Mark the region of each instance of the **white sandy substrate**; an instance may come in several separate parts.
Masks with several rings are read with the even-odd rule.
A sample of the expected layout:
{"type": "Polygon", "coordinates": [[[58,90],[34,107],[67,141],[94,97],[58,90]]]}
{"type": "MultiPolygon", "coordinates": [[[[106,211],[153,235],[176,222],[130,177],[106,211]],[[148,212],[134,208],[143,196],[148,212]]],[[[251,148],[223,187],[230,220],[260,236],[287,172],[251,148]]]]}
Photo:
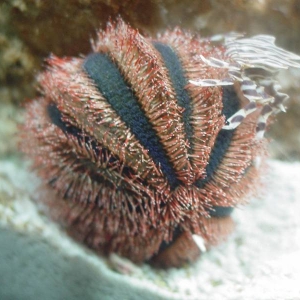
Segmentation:
{"type": "MultiPolygon", "coordinates": [[[[177,270],[162,271],[152,270],[149,266],[135,267],[124,261],[124,269],[127,274],[122,274],[113,270],[107,260],[100,258],[66,236],[57,226],[39,214],[32,200],[36,195],[34,191],[37,185],[37,179],[28,173],[21,162],[1,161],[0,166],[0,225],[13,231],[26,233],[44,240],[59,253],[65,257],[80,257],[87,269],[91,267],[108,280],[113,281],[120,281],[126,289],[126,299],[136,299],[137,289],[142,289],[146,300],[149,293],[149,299],[197,299],[300,299],[300,163],[287,163],[270,160],[268,174],[265,179],[265,186],[260,199],[252,199],[249,205],[236,209],[233,215],[237,225],[234,233],[226,243],[204,254],[200,260],[194,265],[177,270]],[[157,294],[157,298],[150,297],[151,293],[157,294]]],[[[116,296],[107,296],[102,289],[98,299],[115,299],[116,296]]],[[[94,295],[100,293],[97,288],[101,283],[95,285],[94,295]]],[[[19,276],[26,276],[20,267],[19,276]]],[[[3,271],[0,264],[0,278],[3,271]]],[[[60,266],[63,273],[66,266],[60,266]]]]}

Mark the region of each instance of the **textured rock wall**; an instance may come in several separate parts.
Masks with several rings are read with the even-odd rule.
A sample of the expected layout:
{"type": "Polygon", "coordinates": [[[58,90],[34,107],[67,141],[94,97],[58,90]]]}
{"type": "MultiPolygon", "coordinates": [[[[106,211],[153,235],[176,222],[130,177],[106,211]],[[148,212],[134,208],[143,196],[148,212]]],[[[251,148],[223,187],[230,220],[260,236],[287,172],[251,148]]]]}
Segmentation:
{"type": "MultiPolygon", "coordinates": [[[[202,0],[184,1],[168,0],[164,1],[156,0],[151,1],[129,0],[124,1],[114,0],[110,1],[100,0],[45,1],[37,0],[0,0],[0,87],[1,123],[5,123],[5,130],[0,129],[0,140],[10,140],[7,146],[0,148],[0,156],[7,155],[15,152],[15,144],[11,134],[17,130],[14,122],[20,120],[15,107],[27,99],[35,96],[35,76],[41,69],[43,65],[43,59],[51,53],[61,56],[85,54],[90,50],[89,39],[93,37],[97,28],[103,28],[108,20],[119,16],[145,34],[154,34],[168,27],[180,26],[186,29],[198,32],[204,36],[231,31],[245,32],[251,35],[264,33],[273,35],[277,37],[277,44],[300,55],[300,0],[294,0],[202,0]]],[[[271,133],[277,141],[273,147],[273,155],[282,158],[300,158],[300,136],[297,129],[300,122],[299,72],[295,72],[285,80],[285,89],[291,95],[290,108],[287,114],[282,114],[278,117],[280,122],[271,133]]]]}

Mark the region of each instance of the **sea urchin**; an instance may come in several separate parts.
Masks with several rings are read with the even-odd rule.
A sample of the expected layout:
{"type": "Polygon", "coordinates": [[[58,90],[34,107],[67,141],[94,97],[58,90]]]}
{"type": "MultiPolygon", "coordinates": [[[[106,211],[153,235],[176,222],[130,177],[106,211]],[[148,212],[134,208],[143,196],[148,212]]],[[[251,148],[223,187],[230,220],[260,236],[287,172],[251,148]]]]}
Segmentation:
{"type": "Polygon", "coordinates": [[[71,235],[99,253],[106,254],[113,252],[137,262],[149,261],[157,265],[167,267],[173,266],[178,267],[187,262],[195,260],[200,253],[198,238],[202,237],[207,247],[220,241],[231,231],[233,224],[230,215],[234,206],[243,201],[244,195],[253,189],[259,168],[257,161],[264,149],[263,133],[267,123],[267,117],[281,108],[286,95],[278,92],[278,86],[274,84],[273,76],[278,69],[294,64],[299,58],[275,46],[271,37],[262,35],[247,40],[236,36],[225,36],[223,45],[213,46],[213,39],[202,39],[177,29],[167,32],[156,38],[146,38],[120,20],[108,25],[106,30],[98,32],[98,38],[93,44],[93,52],[84,58],[59,58],[52,55],[48,60],[48,68],[38,77],[43,96],[30,102],[26,108],[26,121],[23,129],[22,148],[33,160],[35,169],[55,195],[45,198],[51,215],[63,225],[71,235]]]}

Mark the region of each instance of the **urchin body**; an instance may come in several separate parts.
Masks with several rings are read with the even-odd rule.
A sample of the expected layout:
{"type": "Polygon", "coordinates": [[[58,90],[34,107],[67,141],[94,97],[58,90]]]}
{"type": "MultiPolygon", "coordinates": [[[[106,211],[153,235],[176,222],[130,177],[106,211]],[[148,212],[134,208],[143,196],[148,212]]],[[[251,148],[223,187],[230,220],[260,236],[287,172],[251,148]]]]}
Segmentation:
{"type": "Polygon", "coordinates": [[[117,24],[109,25],[106,31],[99,33],[98,39],[93,45],[93,53],[84,58],[62,58],[52,57],[48,60],[49,68],[38,77],[44,95],[27,105],[25,132],[22,148],[33,159],[35,168],[51,192],[45,200],[53,218],[63,224],[71,235],[101,254],[117,253],[136,262],[150,261],[158,265],[168,267],[173,266],[178,267],[197,258],[201,252],[193,237],[201,236],[208,247],[225,238],[233,226],[230,214],[234,206],[242,202],[246,193],[254,189],[258,171],[255,159],[262,154],[264,141],[257,139],[257,126],[262,114],[262,106],[243,117],[236,117],[232,122],[239,121],[239,126],[225,130],[227,119],[241,111],[247,101],[239,81],[231,85],[224,84],[224,79],[228,78],[228,69],[215,67],[204,60],[209,57],[226,60],[224,47],[214,47],[207,41],[176,30],[169,32],[155,39],[143,37],[120,20],[117,24]],[[213,78],[223,84],[210,85],[206,82],[201,86],[190,83],[198,79],[213,78]]]}

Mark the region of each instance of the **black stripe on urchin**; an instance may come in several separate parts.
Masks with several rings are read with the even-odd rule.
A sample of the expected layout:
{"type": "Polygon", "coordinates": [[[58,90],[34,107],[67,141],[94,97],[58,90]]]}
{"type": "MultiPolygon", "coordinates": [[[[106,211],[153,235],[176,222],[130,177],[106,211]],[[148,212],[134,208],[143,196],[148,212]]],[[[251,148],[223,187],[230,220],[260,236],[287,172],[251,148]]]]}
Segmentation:
{"type": "Polygon", "coordinates": [[[54,103],[49,103],[47,107],[47,112],[50,119],[52,123],[61,129],[64,133],[73,135],[77,137],[78,139],[80,132],[80,130],[73,126],[69,126],[66,122],[63,121],[62,114],[54,103]]]}
{"type": "MultiPolygon", "coordinates": [[[[220,165],[231,143],[235,130],[227,130],[221,129],[217,136],[213,147],[210,156],[209,161],[206,167],[206,177],[198,180],[195,183],[196,187],[203,188],[206,183],[210,181],[213,175],[220,165]]],[[[232,86],[226,86],[221,89],[223,93],[222,98],[223,106],[222,113],[225,117],[227,119],[239,110],[240,106],[240,102],[237,94],[232,86]]]]}
{"type": "Polygon", "coordinates": [[[92,53],[84,60],[83,68],[91,79],[94,81],[99,91],[106,99],[112,107],[129,128],[144,148],[148,150],[150,156],[156,165],[160,167],[162,172],[168,181],[171,189],[175,189],[180,183],[163,147],[158,138],[155,131],[148,119],[145,115],[133,91],[133,90],[123,77],[118,68],[107,54],[99,53],[92,53]]]}
{"type": "MultiPolygon", "coordinates": [[[[195,182],[196,186],[200,188],[204,187],[206,183],[210,181],[214,173],[217,169],[221,163],[229,147],[233,137],[235,130],[221,130],[218,134],[213,148],[210,157],[208,165],[206,167],[206,172],[207,176],[204,178],[195,182]]],[[[238,97],[233,86],[226,86],[222,88],[223,92],[222,98],[223,106],[222,113],[225,117],[227,119],[239,110],[240,106],[240,102],[238,97]]],[[[215,217],[225,217],[230,215],[234,209],[233,207],[212,206],[212,209],[208,209],[210,216],[215,217]]]]}
{"type": "Polygon", "coordinates": [[[208,210],[210,216],[213,217],[225,217],[230,215],[234,209],[233,207],[227,207],[217,206],[213,206],[212,208],[208,210]]]}
{"type": "MultiPolygon", "coordinates": [[[[49,103],[47,107],[47,112],[50,119],[52,123],[62,130],[65,134],[75,136],[80,146],[84,147],[84,145],[90,145],[97,157],[100,153],[100,147],[102,150],[102,156],[105,152],[106,158],[111,165],[118,160],[111,154],[111,152],[106,148],[102,147],[102,145],[97,143],[95,140],[86,135],[83,131],[72,125],[68,123],[63,120],[63,115],[54,103],[49,103]]],[[[135,173],[130,167],[126,165],[122,167],[122,174],[125,175],[130,176],[135,173]]],[[[102,182],[98,174],[91,177],[98,182],[102,182]]]]}
{"type": "MultiPolygon", "coordinates": [[[[90,144],[93,150],[94,150],[97,156],[99,154],[99,150],[98,145],[95,140],[92,139],[88,136],[81,130],[74,126],[68,123],[63,120],[63,114],[62,114],[54,103],[50,103],[47,107],[47,112],[50,119],[52,123],[62,130],[65,134],[75,136],[82,147],[85,144],[90,144]]],[[[109,159],[113,159],[112,157],[109,159]]]]}
{"type": "Polygon", "coordinates": [[[190,143],[193,137],[194,131],[192,126],[190,122],[190,117],[192,112],[191,101],[189,94],[185,87],[188,83],[187,79],[184,75],[184,71],[179,58],[172,48],[168,45],[158,42],[153,42],[153,44],[156,49],[161,55],[163,59],[166,69],[167,67],[169,77],[170,77],[172,84],[175,90],[176,97],[178,105],[182,108],[184,108],[183,114],[182,114],[186,138],[190,143]]]}

